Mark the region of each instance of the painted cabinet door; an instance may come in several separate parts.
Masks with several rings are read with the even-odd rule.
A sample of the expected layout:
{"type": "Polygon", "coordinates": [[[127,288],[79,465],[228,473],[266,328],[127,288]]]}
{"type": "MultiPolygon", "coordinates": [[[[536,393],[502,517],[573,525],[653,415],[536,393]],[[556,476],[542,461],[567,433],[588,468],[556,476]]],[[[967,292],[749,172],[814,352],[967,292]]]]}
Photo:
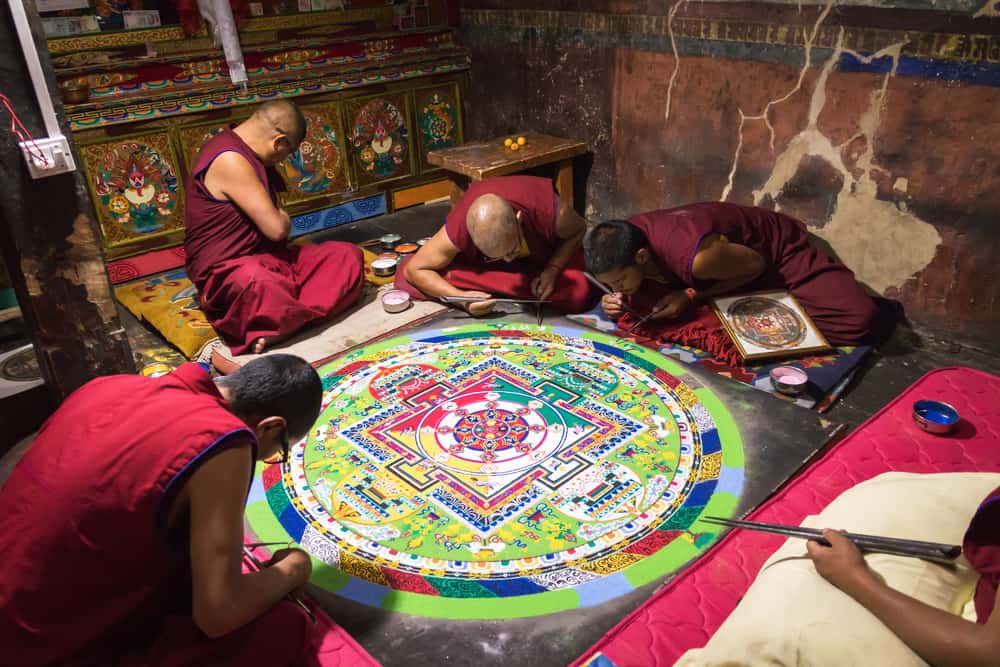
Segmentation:
{"type": "Polygon", "coordinates": [[[185,173],[189,175],[194,165],[201,148],[213,137],[227,127],[238,124],[244,120],[245,116],[207,124],[200,124],[178,128],[179,141],[185,164],[185,173]]]}
{"type": "MultiPolygon", "coordinates": [[[[177,175],[177,157],[167,132],[163,131],[106,141],[82,146],[81,151],[86,176],[101,228],[106,249],[127,252],[130,245],[148,249],[151,240],[182,230],[184,225],[184,191],[177,175]]],[[[166,246],[170,240],[164,239],[166,246]]]]}
{"type": "Polygon", "coordinates": [[[419,163],[421,173],[441,169],[428,164],[426,157],[429,151],[460,145],[463,141],[463,131],[461,119],[461,103],[457,83],[449,83],[429,88],[421,88],[414,91],[416,126],[419,148],[419,163]]]}
{"type": "Polygon", "coordinates": [[[282,197],[282,202],[286,205],[321,196],[335,194],[351,189],[341,125],[339,102],[300,107],[307,121],[306,134],[298,150],[276,167],[286,182],[287,190],[282,197]]]}
{"type": "Polygon", "coordinates": [[[350,124],[349,134],[352,153],[359,184],[364,185],[410,176],[413,172],[411,143],[405,93],[395,93],[350,100],[347,104],[347,117],[350,124]]]}

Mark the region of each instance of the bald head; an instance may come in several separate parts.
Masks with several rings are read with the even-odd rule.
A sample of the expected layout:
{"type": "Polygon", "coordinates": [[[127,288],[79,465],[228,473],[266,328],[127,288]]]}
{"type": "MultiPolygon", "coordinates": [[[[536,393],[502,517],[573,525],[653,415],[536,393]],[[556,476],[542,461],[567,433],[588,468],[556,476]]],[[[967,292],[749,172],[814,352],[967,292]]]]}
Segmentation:
{"type": "Polygon", "coordinates": [[[299,107],[293,102],[285,100],[276,100],[263,103],[252,116],[235,128],[236,133],[249,145],[265,164],[273,165],[285,159],[298,148],[305,135],[306,129],[306,121],[299,107]]]}
{"type": "Polygon", "coordinates": [[[492,258],[505,258],[519,250],[520,238],[517,219],[513,208],[505,199],[493,194],[485,194],[476,198],[469,208],[466,221],[468,231],[471,239],[478,249],[485,255],[492,258]]]}

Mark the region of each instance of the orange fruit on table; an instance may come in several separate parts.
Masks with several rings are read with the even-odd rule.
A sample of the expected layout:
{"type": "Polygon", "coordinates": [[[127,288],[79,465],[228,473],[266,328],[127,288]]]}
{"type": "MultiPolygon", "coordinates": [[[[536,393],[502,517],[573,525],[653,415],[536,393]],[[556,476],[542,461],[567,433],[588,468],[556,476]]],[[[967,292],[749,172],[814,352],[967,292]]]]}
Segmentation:
{"type": "Polygon", "coordinates": [[[523,146],[526,144],[526,140],[524,136],[519,136],[517,139],[517,144],[521,146],[523,146]]]}
{"type": "Polygon", "coordinates": [[[510,147],[511,146],[513,142],[511,138],[506,138],[504,141],[504,145],[508,147],[510,147]]]}
{"type": "Polygon", "coordinates": [[[514,151],[518,150],[520,148],[519,144],[515,143],[513,143],[510,145],[510,149],[514,151]]]}

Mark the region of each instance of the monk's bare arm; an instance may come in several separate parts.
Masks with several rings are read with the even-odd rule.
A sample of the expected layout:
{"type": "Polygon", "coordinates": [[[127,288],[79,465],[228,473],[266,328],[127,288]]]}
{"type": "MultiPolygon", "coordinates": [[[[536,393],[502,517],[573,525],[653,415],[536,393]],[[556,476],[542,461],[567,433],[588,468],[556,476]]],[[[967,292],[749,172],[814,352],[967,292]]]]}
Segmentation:
{"type": "Polygon", "coordinates": [[[692,276],[699,281],[713,281],[712,285],[698,291],[699,296],[706,298],[729,293],[753,281],[766,270],[766,259],[749,247],[729,242],[722,236],[717,235],[704,240],[697,251],[692,264],[692,276]]]}
{"type": "Polygon", "coordinates": [[[571,206],[561,206],[556,222],[556,235],[562,242],[549,259],[547,268],[551,266],[560,271],[566,267],[578,250],[586,231],[586,221],[574,211],[571,206]]]}
{"type": "Polygon", "coordinates": [[[251,447],[232,447],[211,457],[197,468],[185,486],[190,508],[190,549],[194,622],[209,637],[218,637],[233,631],[263,614],[289,593],[305,584],[311,572],[311,564],[304,552],[295,551],[277,563],[258,572],[245,574],[241,572],[244,506],[247,488],[252,472],[251,447]]]}
{"type": "Polygon", "coordinates": [[[927,662],[938,667],[962,666],[967,667],[987,666],[996,667],[1000,661],[1000,592],[998,592],[993,613],[985,624],[973,623],[951,613],[928,605],[889,587],[866,566],[860,552],[846,537],[835,531],[823,531],[832,547],[824,547],[815,542],[808,542],[809,552],[820,574],[866,608],[927,662]]]}
{"type": "Polygon", "coordinates": [[[456,288],[441,275],[458,255],[459,251],[457,247],[453,245],[448,237],[443,226],[413,257],[407,264],[404,270],[405,278],[415,287],[429,297],[477,295],[456,288]]]}
{"type": "Polygon", "coordinates": [[[212,195],[218,199],[229,199],[252,219],[265,237],[273,241],[281,241],[288,238],[291,228],[291,222],[287,213],[276,206],[250,164],[244,157],[232,151],[227,151],[215,158],[204,175],[205,184],[212,195]]]}

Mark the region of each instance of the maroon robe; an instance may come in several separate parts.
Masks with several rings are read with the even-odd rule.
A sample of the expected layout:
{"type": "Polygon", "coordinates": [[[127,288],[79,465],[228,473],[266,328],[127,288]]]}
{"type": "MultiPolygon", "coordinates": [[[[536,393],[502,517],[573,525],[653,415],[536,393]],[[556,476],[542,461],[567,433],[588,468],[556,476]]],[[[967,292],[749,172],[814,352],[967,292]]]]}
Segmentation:
{"type": "MultiPolygon", "coordinates": [[[[872,332],[878,313],[877,306],[856,281],[851,270],[810,245],[804,223],[785,215],[764,209],[717,202],[708,202],[641,214],[629,218],[629,222],[640,228],[648,238],[651,252],[668,285],[664,286],[645,284],[634,300],[636,309],[642,313],[671,289],[690,287],[697,289],[709,287],[711,283],[696,280],[692,274],[694,256],[704,238],[714,234],[724,235],[729,242],[747,246],[761,255],[767,264],[764,273],[751,283],[740,288],[740,293],[768,289],[787,289],[793,294],[832,345],[855,345],[863,343],[872,332]]],[[[699,347],[728,362],[739,363],[739,355],[709,306],[703,306],[683,321],[654,321],[640,327],[646,336],[699,347]]],[[[625,316],[622,327],[631,326],[631,318],[625,316]]]]}
{"type": "MultiPolygon", "coordinates": [[[[558,198],[549,179],[527,176],[505,176],[472,183],[464,195],[447,216],[445,230],[450,241],[460,252],[442,276],[458,289],[483,291],[499,297],[533,299],[531,283],[546,265],[552,255],[563,241],[557,237],[556,224],[559,208],[558,198]],[[504,199],[519,213],[522,233],[527,246],[528,256],[509,262],[488,262],[471,240],[466,223],[468,211],[475,199],[486,194],[494,194],[504,199]]],[[[578,250],[557,278],[551,300],[554,307],[563,312],[572,313],[586,310],[593,298],[591,286],[585,277],[582,250],[578,250]]],[[[395,284],[416,299],[423,300],[427,297],[405,279],[404,270],[408,257],[396,272],[395,284]]]]}
{"type": "Polygon", "coordinates": [[[117,665],[119,656],[130,655],[125,664],[248,664],[262,654],[283,662],[308,647],[309,621],[282,604],[252,623],[218,640],[209,640],[196,628],[191,617],[191,590],[186,528],[169,533],[167,523],[170,504],[198,464],[226,448],[249,445],[247,456],[256,455],[256,437],[242,421],[228,411],[207,370],[191,362],[162,378],[120,374],[96,379],[74,392],[44,424],[31,446],[0,490],[0,541],[4,546],[4,564],[0,575],[0,665],[117,665]]]}
{"type": "Polygon", "coordinates": [[[977,622],[981,624],[985,623],[994,609],[997,591],[1000,586],[1000,486],[986,498],[978,509],[971,522],[963,542],[963,552],[969,563],[980,575],[974,598],[977,615],[977,622]]]}
{"type": "Polygon", "coordinates": [[[311,322],[335,316],[357,300],[363,283],[363,263],[361,249],[349,243],[333,242],[296,246],[268,240],[252,220],[231,201],[215,199],[204,185],[204,175],[214,159],[223,152],[236,151],[249,162],[275,202],[284,185],[277,173],[264,165],[240,137],[231,130],[225,130],[207,143],[200,152],[187,184],[185,245],[188,275],[199,291],[201,307],[210,323],[231,347],[234,354],[246,353],[259,337],[284,337],[311,322]]]}

